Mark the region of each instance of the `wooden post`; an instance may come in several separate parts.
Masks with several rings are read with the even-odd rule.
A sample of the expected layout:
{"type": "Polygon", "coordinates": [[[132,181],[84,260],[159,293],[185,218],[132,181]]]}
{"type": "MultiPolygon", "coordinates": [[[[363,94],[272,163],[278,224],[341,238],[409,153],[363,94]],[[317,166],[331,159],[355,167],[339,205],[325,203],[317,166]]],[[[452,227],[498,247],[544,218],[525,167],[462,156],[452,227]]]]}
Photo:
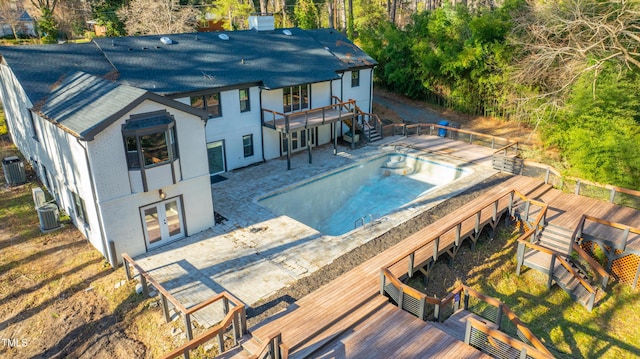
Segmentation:
{"type": "Polygon", "coordinates": [[[469,345],[470,344],[471,332],[472,327],[471,325],[471,321],[467,321],[465,331],[465,336],[464,340],[465,344],[469,345]]]}
{"type": "Polygon", "coordinates": [[[615,188],[611,188],[610,198],[609,199],[610,203],[614,203],[616,192],[615,188]]]}
{"type": "Polygon", "coordinates": [[[335,122],[331,125],[333,125],[333,154],[336,155],[337,155],[337,131],[338,125],[337,127],[338,122],[335,122]]]}
{"type": "Polygon", "coordinates": [[[125,259],[123,257],[123,263],[125,271],[125,274],[128,281],[132,280],[132,276],[130,271],[129,262],[125,259]]]}
{"type": "Polygon", "coordinates": [[[217,338],[219,349],[219,353],[223,353],[225,351],[223,331],[221,331],[217,334],[217,338]]]}
{"type": "Polygon", "coordinates": [[[628,238],[630,231],[630,227],[626,227],[623,233],[623,237],[622,246],[621,250],[624,251],[626,250],[626,246],[628,238]]]}
{"type": "Polygon", "coordinates": [[[223,297],[222,299],[223,303],[223,312],[225,315],[226,316],[228,314],[229,310],[229,301],[227,297],[223,297]]]}
{"type": "Polygon", "coordinates": [[[381,270],[380,279],[380,294],[383,295],[384,295],[385,289],[385,277],[384,270],[381,270]]]}
{"type": "Polygon", "coordinates": [[[551,167],[547,166],[545,177],[545,182],[543,183],[548,184],[549,184],[550,172],[550,168],[551,167]]]}
{"type": "Polygon", "coordinates": [[[552,285],[553,279],[553,271],[555,267],[555,262],[556,256],[557,255],[553,254],[551,256],[551,261],[549,269],[548,277],[547,288],[550,289],[552,285]]]}
{"type": "Polygon", "coordinates": [[[639,263],[637,271],[635,277],[632,287],[635,290],[637,288],[637,284],[640,278],[640,263],[639,263]]]}
{"type": "Polygon", "coordinates": [[[461,228],[462,224],[463,223],[458,223],[456,227],[455,236],[455,245],[457,246],[461,245],[460,244],[461,228]]]}
{"type": "Polygon", "coordinates": [[[163,313],[165,320],[166,323],[169,323],[171,320],[169,311],[167,298],[165,296],[162,292],[160,292],[161,304],[163,311],[163,313]]]}
{"type": "Polygon", "coordinates": [[[413,275],[414,266],[415,252],[414,252],[410,254],[408,258],[408,276],[411,278],[413,275]]]}
{"type": "Polygon", "coordinates": [[[468,310],[469,306],[469,295],[467,291],[468,290],[464,290],[464,304],[463,308],[464,310],[468,310]]]}
{"type": "Polygon", "coordinates": [[[437,261],[439,250],[439,245],[440,237],[436,237],[434,241],[434,247],[433,258],[434,262],[437,261]]]}
{"type": "Polygon", "coordinates": [[[437,303],[434,307],[434,316],[436,320],[436,322],[441,322],[440,317],[441,316],[440,309],[440,305],[438,304],[437,303]]]}
{"type": "Polygon", "coordinates": [[[425,320],[426,304],[426,297],[422,297],[420,300],[419,308],[419,312],[418,315],[420,319],[424,321],[425,320]]]}
{"type": "Polygon", "coordinates": [[[528,223],[529,213],[531,203],[530,201],[526,201],[525,205],[524,216],[523,220],[528,223]]]}
{"type": "Polygon", "coordinates": [[[497,310],[498,310],[496,318],[496,323],[498,327],[498,331],[499,330],[501,329],[501,325],[503,313],[502,309],[503,305],[501,302],[497,308],[497,310]]]}
{"type": "Polygon", "coordinates": [[[524,259],[525,245],[524,243],[518,243],[517,254],[517,261],[516,274],[520,276],[521,269],[523,262],[524,259]]]}
{"type": "Polygon", "coordinates": [[[190,314],[186,313],[183,313],[186,330],[187,338],[188,340],[192,340],[193,339],[193,335],[191,325],[190,314]]]}
{"type": "Polygon", "coordinates": [[[305,129],[307,146],[308,152],[308,160],[310,165],[312,162],[312,157],[311,142],[309,136],[310,136],[310,132],[309,129],[305,129]]]}
{"type": "Polygon", "coordinates": [[[140,272],[140,276],[143,293],[145,298],[148,298],[149,296],[149,292],[148,290],[146,277],[141,273],[140,272]]]}
{"type": "Polygon", "coordinates": [[[288,132],[286,136],[287,138],[287,169],[290,170],[291,170],[291,155],[292,141],[291,136],[288,132]]]}
{"type": "Polygon", "coordinates": [[[579,178],[576,182],[576,185],[574,193],[577,195],[581,194],[580,193],[580,188],[581,182],[579,178]]]}

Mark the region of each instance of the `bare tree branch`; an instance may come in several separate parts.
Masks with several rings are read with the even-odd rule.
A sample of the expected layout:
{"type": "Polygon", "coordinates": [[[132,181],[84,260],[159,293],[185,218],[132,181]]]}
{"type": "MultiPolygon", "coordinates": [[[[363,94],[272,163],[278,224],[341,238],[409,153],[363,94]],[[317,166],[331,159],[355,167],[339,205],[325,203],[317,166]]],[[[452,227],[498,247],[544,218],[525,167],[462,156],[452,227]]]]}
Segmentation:
{"type": "Polygon", "coordinates": [[[511,39],[521,50],[520,62],[516,72],[519,81],[528,85],[539,86],[546,95],[562,95],[582,73],[599,70],[605,63],[613,62],[626,67],[640,70],[640,56],[638,52],[640,48],[640,2],[624,0],[564,0],[544,2],[530,0],[526,9],[515,21],[516,25],[511,39]]]}

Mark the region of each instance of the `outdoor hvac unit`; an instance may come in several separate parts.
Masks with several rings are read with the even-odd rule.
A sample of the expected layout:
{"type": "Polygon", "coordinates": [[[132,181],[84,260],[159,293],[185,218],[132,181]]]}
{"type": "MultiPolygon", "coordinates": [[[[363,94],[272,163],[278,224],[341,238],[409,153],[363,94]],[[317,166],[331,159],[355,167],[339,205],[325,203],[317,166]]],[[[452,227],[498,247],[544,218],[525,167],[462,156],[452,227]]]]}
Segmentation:
{"type": "Polygon", "coordinates": [[[36,187],[32,189],[32,194],[35,207],[37,209],[45,204],[45,194],[43,190],[39,187],[36,187]]]}
{"type": "Polygon", "coordinates": [[[14,186],[22,184],[26,182],[26,178],[24,165],[22,161],[16,156],[10,156],[12,157],[7,157],[2,160],[2,166],[7,184],[10,186],[14,186]]]}
{"type": "Polygon", "coordinates": [[[58,208],[56,204],[50,203],[41,206],[37,208],[38,215],[40,222],[40,230],[45,231],[52,230],[60,227],[59,214],[58,208]]]}

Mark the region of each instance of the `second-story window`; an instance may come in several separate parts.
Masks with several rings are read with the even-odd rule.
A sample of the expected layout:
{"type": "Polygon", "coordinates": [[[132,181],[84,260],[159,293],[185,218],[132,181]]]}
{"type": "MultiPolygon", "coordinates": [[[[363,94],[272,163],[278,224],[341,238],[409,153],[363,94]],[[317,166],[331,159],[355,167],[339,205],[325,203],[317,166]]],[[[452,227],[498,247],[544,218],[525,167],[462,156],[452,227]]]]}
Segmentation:
{"type": "Polygon", "coordinates": [[[246,88],[245,89],[241,89],[239,90],[240,110],[242,112],[246,112],[250,111],[250,105],[249,90],[250,89],[246,88]]]}
{"type": "Polygon", "coordinates": [[[123,127],[123,132],[127,157],[128,169],[134,169],[147,168],[168,163],[178,158],[178,154],[175,133],[175,121],[167,114],[160,114],[157,116],[129,120],[123,127]]]}
{"type": "Polygon", "coordinates": [[[360,76],[359,70],[355,70],[351,72],[351,87],[358,87],[360,84],[360,76]]]}
{"type": "Polygon", "coordinates": [[[215,93],[201,96],[194,96],[190,98],[192,108],[193,107],[200,108],[208,112],[210,118],[222,117],[221,103],[220,100],[220,93],[215,93]]]}
{"type": "Polygon", "coordinates": [[[304,110],[309,108],[309,85],[301,85],[299,86],[295,86],[283,88],[283,113],[292,112],[300,110],[304,110]]]}

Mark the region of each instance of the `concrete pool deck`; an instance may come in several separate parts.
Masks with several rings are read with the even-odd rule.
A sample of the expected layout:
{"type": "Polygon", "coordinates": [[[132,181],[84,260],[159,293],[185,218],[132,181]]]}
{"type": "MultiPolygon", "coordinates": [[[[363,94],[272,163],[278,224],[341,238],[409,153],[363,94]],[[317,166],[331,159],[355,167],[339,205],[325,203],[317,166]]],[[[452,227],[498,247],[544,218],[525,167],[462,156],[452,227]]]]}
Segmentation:
{"type": "MultiPolygon", "coordinates": [[[[135,258],[136,262],[153,277],[187,308],[195,305],[223,291],[227,291],[250,307],[265,297],[330,263],[336,258],[377,237],[458,193],[497,173],[491,167],[492,149],[434,136],[395,137],[351,151],[348,147],[339,147],[336,156],[331,145],[312,149],[313,163],[309,164],[306,151],[292,155],[292,169],[287,171],[286,159],[278,159],[222,174],[227,179],[211,185],[215,211],[227,219],[223,222],[205,231],[153,250],[135,258]],[[427,151],[433,153],[434,159],[473,169],[472,174],[427,195],[411,205],[383,217],[374,219],[375,225],[369,225],[341,236],[326,236],[314,229],[285,216],[277,216],[256,202],[257,198],[274,191],[376,155],[397,150],[405,152],[427,151]]],[[[215,324],[223,317],[222,309],[213,307],[197,312],[193,317],[199,324],[207,327],[215,324]]]]}

